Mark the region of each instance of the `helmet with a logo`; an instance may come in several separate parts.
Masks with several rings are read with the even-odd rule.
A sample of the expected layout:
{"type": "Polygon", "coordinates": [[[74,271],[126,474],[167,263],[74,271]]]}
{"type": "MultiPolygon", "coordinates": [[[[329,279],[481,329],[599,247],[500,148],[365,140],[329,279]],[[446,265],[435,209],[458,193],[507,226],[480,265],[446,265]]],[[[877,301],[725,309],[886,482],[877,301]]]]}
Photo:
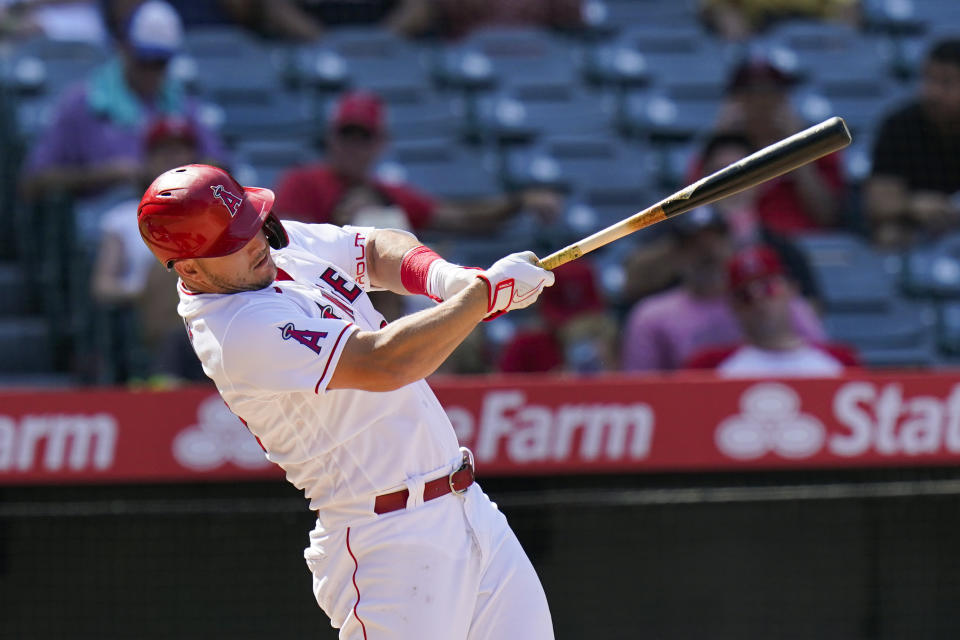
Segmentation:
{"type": "Polygon", "coordinates": [[[288,245],[288,237],[280,221],[273,212],[274,194],[268,189],[242,186],[225,170],[210,165],[192,164],[170,170],[157,177],[144,193],[138,208],[139,229],[144,241],[161,263],[170,268],[176,260],[225,256],[242,249],[262,228],[272,249],[280,249],[288,245]]]}

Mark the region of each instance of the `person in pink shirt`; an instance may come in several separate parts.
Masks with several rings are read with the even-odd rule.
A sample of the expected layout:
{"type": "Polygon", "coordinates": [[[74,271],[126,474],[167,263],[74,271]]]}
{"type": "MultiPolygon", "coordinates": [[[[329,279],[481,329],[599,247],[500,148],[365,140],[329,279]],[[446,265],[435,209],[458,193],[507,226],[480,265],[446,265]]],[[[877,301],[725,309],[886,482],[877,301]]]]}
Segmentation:
{"type": "Polygon", "coordinates": [[[845,345],[813,342],[800,335],[792,321],[790,305],[792,289],[777,254],[768,247],[756,246],[738,252],[727,266],[730,291],[728,299],[745,336],[742,342],[701,350],[687,361],[685,368],[713,369],[721,377],[824,377],[841,375],[847,367],[859,365],[854,352],[845,345]]]}
{"type": "MultiPolygon", "coordinates": [[[[728,226],[722,215],[710,208],[698,208],[671,221],[671,230],[677,238],[677,255],[680,265],[681,283],[675,287],[640,300],[629,313],[624,329],[621,364],[625,371],[666,371],[678,369],[696,352],[708,347],[740,342],[744,338],[740,325],[727,300],[728,283],[726,265],[734,250],[728,226]]],[[[792,321],[798,333],[810,341],[821,342],[825,339],[824,329],[813,308],[800,295],[792,294],[789,305],[792,321]]]]}

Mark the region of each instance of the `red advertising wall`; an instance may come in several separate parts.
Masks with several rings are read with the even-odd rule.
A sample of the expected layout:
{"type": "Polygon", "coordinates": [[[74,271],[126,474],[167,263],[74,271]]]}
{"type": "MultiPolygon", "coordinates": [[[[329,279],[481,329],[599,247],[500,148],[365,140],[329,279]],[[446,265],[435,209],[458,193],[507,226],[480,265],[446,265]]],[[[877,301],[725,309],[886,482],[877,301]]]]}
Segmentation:
{"type": "MultiPolygon", "coordinates": [[[[474,450],[480,475],[665,471],[939,465],[960,463],[960,373],[914,374],[857,374],[843,378],[770,381],[729,381],[702,374],[649,377],[608,376],[587,378],[508,377],[433,380],[432,384],[463,444],[474,450]]],[[[282,472],[266,460],[259,444],[208,385],[163,392],[108,390],[0,392],[0,484],[214,480],[282,477],[282,472]]]]}

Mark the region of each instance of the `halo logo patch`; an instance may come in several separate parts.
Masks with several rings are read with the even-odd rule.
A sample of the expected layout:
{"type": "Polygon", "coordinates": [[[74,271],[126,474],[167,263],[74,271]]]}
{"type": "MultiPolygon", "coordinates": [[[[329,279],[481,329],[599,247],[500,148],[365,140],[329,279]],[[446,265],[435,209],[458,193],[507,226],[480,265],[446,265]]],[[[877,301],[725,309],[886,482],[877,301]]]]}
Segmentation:
{"type": "Polygon", "coordinates": [[[282,327],[278,327],[284,340],[293,339],[306,346],[319,355],[321,351],[320,343],[329,333],[320,331],[302,330],[296,328],[293,323],[288,323],[282,327]]]}
{"type": "Polygon", "coordinates": [[[227,208],[232,218],[238,213],[242,201],[242,197],[228,191],[223,185],[219,184],[211,187],[215,198],[221,201],[222,204],[227,208]]]}

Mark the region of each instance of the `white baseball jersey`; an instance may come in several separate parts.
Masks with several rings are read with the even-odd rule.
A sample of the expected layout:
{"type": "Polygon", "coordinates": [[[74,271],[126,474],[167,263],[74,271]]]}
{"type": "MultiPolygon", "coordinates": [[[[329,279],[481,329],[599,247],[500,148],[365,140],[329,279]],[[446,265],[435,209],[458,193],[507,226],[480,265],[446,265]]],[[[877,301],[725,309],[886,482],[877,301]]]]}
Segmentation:
{"type": "Polygon", "coordinates": [[[279,269],[277,280],[262,290],[230,294],[193,294],[180,283],[179,314],[184,318],[195,351],[227,404],[259,439],[269,460],[284,468],[288,480],[303,491],[326,529],[340,527],[373,516],[374,496],[404,488],[411,479],[449,471],[461,458],[458,442],[449,420],[429,386],[422,380],[390,392],[326,389],[348,337],[357,330],[377,330],[385,323],[365,292],[370,289],[365,250],[371,228],[283,222],[290,240],[289,247],[271,253],[279,269]]]}

